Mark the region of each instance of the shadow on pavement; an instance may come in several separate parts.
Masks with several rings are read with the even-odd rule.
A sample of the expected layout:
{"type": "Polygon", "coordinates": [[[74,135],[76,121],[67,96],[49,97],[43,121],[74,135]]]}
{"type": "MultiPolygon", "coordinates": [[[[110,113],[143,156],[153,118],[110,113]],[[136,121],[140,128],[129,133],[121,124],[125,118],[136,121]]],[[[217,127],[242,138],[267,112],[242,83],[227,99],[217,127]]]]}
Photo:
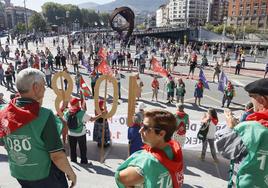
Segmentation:
{"type": "Polygon", "coordinates": [[[113,171],[108,169],[109,168],[104,168],[101,166],[94,165],[90,164],[85,165],[77,163],[77,165],[84,169],[88,172],[90,173],[99,174],[107,176],[112,176],[112,177],[114,176],[114,172],[113,171]]]}

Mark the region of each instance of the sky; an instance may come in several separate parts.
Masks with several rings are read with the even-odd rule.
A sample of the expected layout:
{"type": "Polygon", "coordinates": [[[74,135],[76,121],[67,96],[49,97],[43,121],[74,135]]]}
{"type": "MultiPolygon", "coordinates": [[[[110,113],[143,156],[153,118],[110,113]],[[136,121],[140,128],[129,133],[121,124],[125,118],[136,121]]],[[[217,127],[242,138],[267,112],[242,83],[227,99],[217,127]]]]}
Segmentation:
{"type": "MultiPolygon", "coordinates": [[[[94,2],[99,4],[103,4],[108,3],[114,0],[26,0],[26,7],[30,9],[35,10],[39,12],[41,11],[41,7],[44,3],[49,2],[55,2],[61,4],[75,4],[73,5],[81,4],[87,2],[94,2]]],[[[23,6],[23,4],[24,0],[11,0],[11,3],[18,6],[23,6]]]]}

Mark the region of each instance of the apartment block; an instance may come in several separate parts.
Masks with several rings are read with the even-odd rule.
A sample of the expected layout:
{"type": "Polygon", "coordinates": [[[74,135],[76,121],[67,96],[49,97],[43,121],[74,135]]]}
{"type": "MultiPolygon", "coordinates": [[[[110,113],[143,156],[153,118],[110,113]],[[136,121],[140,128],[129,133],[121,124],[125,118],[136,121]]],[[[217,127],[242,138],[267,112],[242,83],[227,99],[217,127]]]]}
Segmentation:
{"type": "Polygon", "coordinates": [[[238,26],[251,25],[255,26],[258,28],[267,29],[268,19],[267,15],[268,13],[268,0],[229,0],[228,15],[228,22],[227,20],[228,25],[238,26]]]}

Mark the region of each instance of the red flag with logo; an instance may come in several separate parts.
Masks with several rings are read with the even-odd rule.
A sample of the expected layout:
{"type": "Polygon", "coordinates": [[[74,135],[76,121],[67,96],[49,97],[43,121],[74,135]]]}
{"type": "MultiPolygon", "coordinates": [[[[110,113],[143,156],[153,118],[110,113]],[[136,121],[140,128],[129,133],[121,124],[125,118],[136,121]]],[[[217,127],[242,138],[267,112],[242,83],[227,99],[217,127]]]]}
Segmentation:
{"type": "Polygon", "coordinates": [[[81,77],[80,82],[80,89],[82,93],[83,96],[86,97],[90,97],[88,96],[92,95],[90,90],[88,86],[86,84],[83,78],[84,77],[81,77]]]}
{"type": "Polygon", "coordinates": [[[166,70],[162,67],[157,59],[153,57],[151,63],[152,67],[152,71],[159,73],[161,76],[167,77],[168,73],[167,70],[166,70]]]}
{"type": "Polygon", "coordinates": [[[99,72],[105,75],[109,75],[112,76],[113,74],[113,72],[111,68],[107,63],[105,60],[101,60],[103,61],[98,65],[97,69],[98,71],[99,72]]]}
{"type": "Polygon", "coordinates": [[[98,52],[98,55],[102,60],[107,58],[107,53],[105,49],[104,48],[100,48],[98,52]]]}

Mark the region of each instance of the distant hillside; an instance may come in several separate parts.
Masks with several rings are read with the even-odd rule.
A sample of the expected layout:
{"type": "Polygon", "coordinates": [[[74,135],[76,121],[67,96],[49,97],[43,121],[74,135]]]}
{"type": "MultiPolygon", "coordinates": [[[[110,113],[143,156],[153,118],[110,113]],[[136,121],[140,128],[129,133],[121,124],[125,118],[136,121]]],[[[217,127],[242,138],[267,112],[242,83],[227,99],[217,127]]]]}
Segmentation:
{"type": "MultiPolygon", "coordinates": [[[[150,12],[154,12],[158,9],[160,5],[164,4],[169,0],[115,0],[115,1],[105,4],[94,7],[93,8],[102,12],[107,11],[111,11],[118,7],[125,6],[127,6],[134,10],[136,12],[140,12],[145,11],[150,12]]],[[[88,7],[87,2],[82,4],[78,5],[79,7],[83,8],[88,7]],[[83,7],[80,6],[83,5],[83,7]]],[[[88,4],[92,4],[93,3],[88,3],[88,4]]]]}
{"type": "Polygon", "coordinates": [[[89,2],[87,3],[83,3],[78,5],[78,7],[82,9],[82,8],[89,9],[94,9],[98,6],[101,5],[93,2],[89,2]]]}

